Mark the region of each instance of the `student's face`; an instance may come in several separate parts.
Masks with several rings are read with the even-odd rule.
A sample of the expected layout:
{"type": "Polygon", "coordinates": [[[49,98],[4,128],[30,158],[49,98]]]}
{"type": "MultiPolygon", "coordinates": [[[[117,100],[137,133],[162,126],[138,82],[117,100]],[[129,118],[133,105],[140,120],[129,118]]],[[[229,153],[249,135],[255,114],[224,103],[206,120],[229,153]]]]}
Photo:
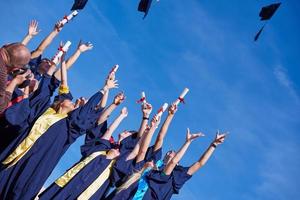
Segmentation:
{"type": "Polygon", "coordinates": [[[74,110],[75,109],[75,105],[74,104],[71,100],[66,99],[61,103],[60,107],[62,107],[64,109],[68,110],[68,112],[70,112],[74,110]]]}
{"type": "Polygon", "coordinates": [[[164,161],[165,164],[169,163],[171,160],[176,154],[176,152],[172,150],[170,151],[168,151],[165,156],[163,161],[164,161]]]}
{"type": "Polygon", "coordinates": [[[132,135],[133,133],[134,132],[125,131],[121,133],[120,133],[118,137],[119,137],[118,141],[120,142],[126,138],[132,135]]]}
{"type": "Polygon", "coordinates": [[[49,60],[42,60],[38,67],[38,72],[41,74],[46,74],[51,66],[51,64],[49,60]]]}

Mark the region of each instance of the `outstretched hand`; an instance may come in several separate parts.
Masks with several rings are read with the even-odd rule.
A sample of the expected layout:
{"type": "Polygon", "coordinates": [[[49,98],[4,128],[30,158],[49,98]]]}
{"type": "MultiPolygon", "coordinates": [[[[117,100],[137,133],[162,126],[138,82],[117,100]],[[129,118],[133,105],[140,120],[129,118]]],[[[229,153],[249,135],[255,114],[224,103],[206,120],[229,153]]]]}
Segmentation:
{"type": "Polygon", "coordinates": [[[191,129],[187,128],[186,141],[187,142],[191,142],[195,139],[199,137],[205,136],[204,135],[204,134],[200,132],[198,133],[192,134],[191,135],[190,130],[191,129]]]}
{"type": "Polygon", "coordinates": [[[120,114],[122,115],[120,116],[127,117],[128,115],[128,109],[125,107],[123,107],[120,114]]]}
{"type": "Polygon", "coordinates": [[[124,101],[126,97],[124,93],[122,92],[118,94],[114,97],[114,99],[113,103],[116,105],[118,105],[122,103],[124,102],[122,101],[124,101]]]}
{"type": "Polygon", "coordinates": [[[170,115],[174,115],[177,111],[177,106],[175,104],[171,104],[168,109],[169,116],[170,115]]]}
{"type": "Polygon", "coordinates": [[[218,130],[216,134],[215,138],[213,142],[213,144],[217,146],[218,145],[223,143],[226,137],[229,133],[228,132],[224,133],[220,133],[219,130],[218,130]]]}
{"type": "Polygon", "coordinates": [[[119,81],[115,80],[115,79],[114,75],[112,78],[112,76],[108,76],[108,78],[106,80],[105,84],[105,88],[109,90],[109,89],[118,88],[118,83],[117,82],[119,81]]]}
{"type": "Polygon", "coordinates": [[[38,30],[38,22],[35,20],[31,20],[29,24],[28,31],[28,35],[32,37],[37,35],[41,30],[38,30]]]}
{"type": "Polygon", "coordinates": [[[60,32],[62,29],[64,25],[60,22],[62,21],[58,21],[55,25],[54,27],[54,31],[60,32]]]}
{"type": "Polygon", "coordinates": [[[159,128],[157,127],[159,126],[161,119],[161,117],[156,114],[156,116],[155,114],[151,121],[151,127],[159,128]]]}
{"type": "Polygon", "coordinates": [[[147,103],[142,104],[142,110],[144,117],[149,117],[149,116],[152,111],[152,105],[146,102],[147,103]]]}
{"type": "Polygon", "coordinates": [[[82,53],[86,51],[91,50],[93,48],[93,44],[89,42],[83,43],[81,39],[78,45],[77,49],[82,53]]]}
{"type": "Polygon", "coordinates": [[[83,106],[87,103],[87,99],[83,98],[85,97],[80,97],[80,98],[76,100],[75,104],[75,108],[77,108],[81,106],[83,106]]]}

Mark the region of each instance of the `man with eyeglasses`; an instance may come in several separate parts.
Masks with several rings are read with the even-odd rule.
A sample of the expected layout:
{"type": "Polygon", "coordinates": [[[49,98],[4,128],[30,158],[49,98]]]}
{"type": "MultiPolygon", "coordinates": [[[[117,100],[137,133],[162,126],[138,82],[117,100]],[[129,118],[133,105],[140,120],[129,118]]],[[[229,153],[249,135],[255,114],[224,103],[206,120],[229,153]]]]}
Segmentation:
{"type": "Polygon", "coordinates": [[[4,45],[0,50],[0,113],[2,113],[6,108],[11,99],[12,94],[16,86],[17,86],[23,83],[31,73],[30,70],[27,70],[27,65],[30,60],[31,55],[29,50],[23,44],[19,43],[11,43],[13,44],[4,45]],[[15,75],[11,82],[7,85],[8,78],[8,74],[15,74],[15,75]]]}

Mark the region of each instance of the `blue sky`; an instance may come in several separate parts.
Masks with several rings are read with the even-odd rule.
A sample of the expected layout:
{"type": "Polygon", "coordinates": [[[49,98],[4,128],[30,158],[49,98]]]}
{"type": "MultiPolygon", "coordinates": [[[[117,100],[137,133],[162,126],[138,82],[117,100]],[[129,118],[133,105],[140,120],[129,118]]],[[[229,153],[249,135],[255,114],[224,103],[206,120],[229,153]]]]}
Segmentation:
{"type": "MultiPolygon", "coordinates": [[[[300,63],[299,59],[300,45],[300,4],[298,0],[282,1],[282,5],[262,34],[258,42],[253,43],[253,37],[262,24],[259,20],[258,14],[261,7],[275,1],[259,0],[220,0],[216,1],[206,0],[161,0],[153,5],[147,18],[142,21],[142,13],[136,12],[138,0],[125,1],[121,0],[90,0],[84,10],[72,22],[67,25],[47,50],[45,56],[52,57],[60,41],[71,40],[73,44],[69,52],[74,51],[80,38],[94,43],[94,49],[82,55],[69,74],[69,80],[74,97],[89,96],[102,87],[104,79],[111,66],[117,63],[121,66],[117,75],[120,85],[120,90],[124,90],[127,96],[125,104],[129,109],[129,116],[121,125],[118,131],[126,129],[137,129],[141,116],[139,107],[135,102],[141,91],[145,91],[155,110],[164,102],[171,103],[186,86],[190,88],[185,105],[181,105],[171,126],[163,150],[178,149],[184,140],[186,127],[190,127],[191,131],[203,131],[207,136],[194,142],[181,163],[186,166],[196,161],[213,139],[216,129],[230,131],[230,135],[223,145],[218,148],[205,167],[195,174],[174,199],[184,199],[195,200],[202,199],[219,200],[223,199],[268,200],[298,199],[300,194],[298,187],[300,178],[299,135],[300,93],[300,63]]],[[[42,31],[28,46],[33,50],[50,31],[57,20],[68,13],[73,1],[6,0],[2,2],[0,9],[1,43],[20,41],[27,32],[27,24],[32,19],[37,19],[42,31]]],[[[79,147],[83,141],[81,137],[67,152],[47,182],[48,185],[80,158],[79,147]]],[[[111,92],[111,98],[118,90],[111,92]]]]}

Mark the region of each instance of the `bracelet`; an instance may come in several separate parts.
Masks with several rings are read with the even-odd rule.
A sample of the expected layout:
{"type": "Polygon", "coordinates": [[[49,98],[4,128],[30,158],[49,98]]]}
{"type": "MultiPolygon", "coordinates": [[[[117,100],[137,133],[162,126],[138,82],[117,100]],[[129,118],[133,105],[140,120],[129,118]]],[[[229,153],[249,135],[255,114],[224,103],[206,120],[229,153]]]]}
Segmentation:
{"type": "Polygon", "coordinates": [[[217,148],[217,145],[213,143],[210,145],[215,148],[217,148]]]}
{"type": "Polygon", "coordinates": [[[143,120],[149,120],[149,117],[143,117],[143,120]]]}

